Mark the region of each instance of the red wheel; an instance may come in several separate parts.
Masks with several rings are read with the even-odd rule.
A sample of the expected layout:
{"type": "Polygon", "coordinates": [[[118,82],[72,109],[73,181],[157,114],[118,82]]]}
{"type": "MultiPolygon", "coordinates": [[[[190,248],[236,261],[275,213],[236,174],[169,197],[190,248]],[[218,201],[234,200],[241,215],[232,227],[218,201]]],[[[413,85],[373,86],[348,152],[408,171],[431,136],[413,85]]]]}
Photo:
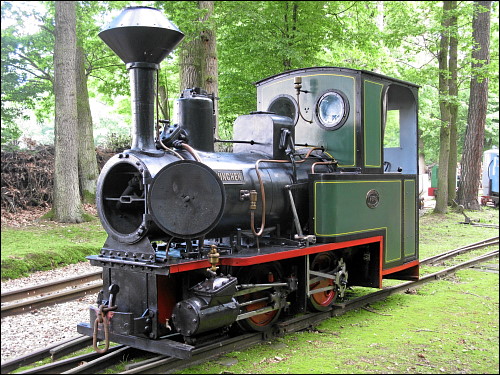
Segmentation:
{"type": "MultiPolygon", "coordinates": [[[[281,278],[281,273],[279,270],[278,266],[271,264],[261,264],[249,268],[245,268],[240,271],[238,278],[240,284],[256,284],[278,282],[281,278]]],[[[247,331],[263,331],[278,319],[281,309],[278,309],[253,316],[237,322],[240,327],[247,331]]],[[[270,296],[274,289],[268,289],[266,290],[260,291],[241,296],[239,300],[240,303],[255,300],[262,299],[270,296]]],[[[268,300],[259,301],[243,307],[246,312],[254,311],[269,306],[269,297],[268,300]]]]}
{"type": "MultiPolygon", "coordinates": [[[[310,275],[310,283],[309,287],[310,291],[327,287],[333,287],[333,289],[311,294],[309,298],[309,304],[314,310],[321,311],[325,311],[329,309],[332,304],[336,301],[338,294],[337,288],[333,279],[325,278],[319,278],[314,275],[310,275]]],[[[321,253],[316,255],[310,266],[310,270],[326,273],[333,270],[337,263],[334,257],[331,253],[321,253]]]]}

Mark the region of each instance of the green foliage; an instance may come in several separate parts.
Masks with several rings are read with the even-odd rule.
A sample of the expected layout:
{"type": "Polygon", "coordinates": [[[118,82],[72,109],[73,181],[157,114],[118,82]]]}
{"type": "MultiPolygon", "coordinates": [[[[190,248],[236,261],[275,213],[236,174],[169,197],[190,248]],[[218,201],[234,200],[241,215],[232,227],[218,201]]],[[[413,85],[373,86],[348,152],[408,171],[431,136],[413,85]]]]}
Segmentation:
{"type": "MultiPolygon", "coordinates": [[[[254,111],[257,107],[254,82],[289,69],[326,65],[371,70],[420,85],[419,122],[427,163],[436,162],[439,148],[438,71],[436,57],[438,51],[442,5],[435,1],[400,2],[314,1],[232,1],[228,2],[215,2],[214,14],[208,26],[216,30],[218,50],[219,80],[219,138],[232,138],[232,125],[237,116],[254,111]]],[[[52,116],[54,99],[52,94],[53,2],[34,2],[37,6],[22,7],[12,2],[2,2],[2,22],[2,46],[2,132],[6,126],[5,140],[2,134],[2,145],[18,135],[15,128],[27,108],[32,109],[39,122],[52,116]],[[26,24],[40,25],[36,30],[26,24]]],[[[99,31],[125,7],[131,5],[129,1],[101,2],[83,1],[78,5],[78,42],[84,47],[90,96],[118,109],[118,113],[130,117],[128,73],[123,63],[98,37],[99,31]]],[[[498,144],[498,93],[499,87],[498,68],[498,2],[492,2],[491,31],[491,63],[482,72],[472,71],[470,52],[473,47],[471,21],[474,8],[472,2],[459,2],[457,12],[459,19],[458,37],[459,43],[459,96],[455,100],[459,106],[458,125],[459,139],[457,144],[460,154],[466,128],[470,78],[473,73],[489,78],[490,96],[485,136],[485,149],[498,144]]],[[[200,22],[203,12],[194,1],[171,1],[167,2],[153,2],[153,6],[160,8],[186,35],[183,44],[199,36],[200,30],[207,26],[200,22]]],[[[180,92],[177,50],[161,64],[159,75],[161,84],[168,88],[170,113],[174,102],[180,92]]],[[[95,123],[96,140],[101,143],[109,132],[126,133],[119,126],[130,128],[128,124],[101,116],[98,110],[92,114],[100,119],[95,123]]]]}
{"type": "Polygon", "coordinates": [[[131,139],[130,135],[125,135],[121,134],[111,133],[104,144],[104,147],[109,150],[113,150],[115,152],[120,152],[131,147],[131,139]]]}
{"type": "MultiPolygon", "coordinates": [[[[23,116],[26,109],[32,109],[39,123],[45,119],[52,118],[54,111],[54,102],[53,89],[54,11],[53,2],[36,2],[46,6],[15,6],[10,2],[2,2],[2,19],[14,20],[16,24],[2,29],[2,121],[15,121],[23,116]],[[26,28],[25,22],[34,22],[39,28],[26,28]]],[[[86,75],[90,77],[89,88],[92,94],[102,93],[110,105],[117,95],[129,95],[128,76],[124,63],[96,36],[105,23],[97,24],[96,20],[110,10],[124,8],[129,2],[81,2],[77,9],[78,14],[77,21],[78,42],[84,49],[86,57],[86,75]]]]}
{"type": "MultiPolygon", "coordinates": [[[[427,164],[438,162],[440,115],[438,103],[438,79],[437,57],[441,27],[440,23],[442,8],[442,4],[437,2],[418,2],[384,2],[385,25],[383,42],[390,48],[387,52],[387,62],[383,65],[384,73],[396,77],[421,85],[419,96],[419,126],[425,146],[423,150],[427,164]]],[[[457,35],[459,44],[459,66],[458,75],[459,93],[457,98],[448,98],[458,103],[458,139],[457,146],[459,155],[461,154],[467,122],[470,78],[473,73],[471,69],[472,31],[471,24],[473,8],[473,2],[459,2],[457,11],[459,26],[457,35]]],[[[489,107],[490,117],[494,118],[495,110],[493,104],[498,95],[498,3],[493,3],[491,19],[492,23],[490,48],[492,57],[488,72],[491,84],[490,91],[492,98],[489,107]]],[[[498,133],[498,125],[491,122],[487,122],[485,149],[488,149],[498,133]]]]}
{"type": "Polygon", "coordinates": [[[387,112],[387,116],[385,128],[384,133],[384,148],[389,147],[400,147],[400,129],[399,110],[392,110],[387,112]]]}
{"type": "Polygon", "coordinates": [[[256,97],[253,83],[268,76],[280,73],[286,70],[317,65],[320,60],[318,56],[326,40],[331,37],[337,26],[328,16],[332,7],[338,7],[333,2],[294,2],[290,1],[274,2],[261,1],[247,2],[235,1],[233,2],[216,2],[215,6],[217,33],[218,51],[219,58],[220,126],[223,133],[231,133],[233,122],[238,115],[245,114],[256,109],[256,97]]]}
{"type": "Polygon", "coordinates": [[[17,149],[17,141],[22,133],[19,128],[15,123],[11,123],[7,122],[2,122],[1,127],[1,145],[3,150],[8,149],[17,149]]]}
{"type": "Polygon", "coordinates": [[[14,121],[22,115],[22,109],[36,109],[39,119],[51,113],[54,104],[46,100],[46,93],[52,91],[53,69],[53,47],[54,41],[52,19],[44,14],[41,7],[14,7],[8,2],[2,2],[2,21],[8,20],[16,23],[6,28],[2,28],[2,121],[14,121]],[[39,26],[36,32],[30,27],[31,34],[27,32],[25,22],[32,22],[39,26]],[[16,108],[9,111],[5,108],[16,108]]]}
{"type": "Polygon", "coordinates": [[[98,99],[91,98],[91,107],[96,110],[93,112],[94,136],[95,144],[106,147],[107,143],[116,143],[116,140],[108,140],[114,133],[113,137],[121,137],[130,139],[131,127],[131,109],[129,97],[117,97],[113,104],[107,104],[102,95],[98,95],[98,99]]]}

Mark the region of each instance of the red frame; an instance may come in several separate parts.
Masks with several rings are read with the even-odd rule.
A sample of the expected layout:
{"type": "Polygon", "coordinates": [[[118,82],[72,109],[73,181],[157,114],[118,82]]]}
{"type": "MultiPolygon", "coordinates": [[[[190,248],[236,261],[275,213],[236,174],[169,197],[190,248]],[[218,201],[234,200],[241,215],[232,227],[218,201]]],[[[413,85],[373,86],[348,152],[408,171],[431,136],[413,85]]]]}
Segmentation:
{"type": "MultiPolygon", "coordinates": [[[[220,257],[220,265],[231,266],[247,266],[297,257],[323,252],[335,250],[343,248],[356,246],[379,242],[380,244],[380,269],[382,266],[383,242],[383,236],[376,236],[367,238],[336,243],[330,243],[291,250],[287,250],[269,254],[263,254],[247,257],[220,257]]],[[[170,273],[175,273],[210,267],[208,260],[199,260],[178,264],[170,265],[170,273]]]]}
{"type": "MultiPolygon", "coordinates": [[[[419,261],[417,260],[398,266],[383,270],[383,258],[384,240],[383,236],[375,236],[366,238],[336,243],[330,243],[289,250],[281,251],[269,254],[262,254],[246,257],[220,257],[220,265],[229,266],[247,266],[303,256],[323,252],[373,243],[379,243],[380,258],[379,265],[379,287],[382,287],[382,280],[383,276],[409,268],[414,267],[419,265],[419,261]]],[[[170,273],[176,273],[189,271],[197,269],[206,268],[211,266],[208,260],[199,260],[178,264],[170,265],[170,273]]]]}

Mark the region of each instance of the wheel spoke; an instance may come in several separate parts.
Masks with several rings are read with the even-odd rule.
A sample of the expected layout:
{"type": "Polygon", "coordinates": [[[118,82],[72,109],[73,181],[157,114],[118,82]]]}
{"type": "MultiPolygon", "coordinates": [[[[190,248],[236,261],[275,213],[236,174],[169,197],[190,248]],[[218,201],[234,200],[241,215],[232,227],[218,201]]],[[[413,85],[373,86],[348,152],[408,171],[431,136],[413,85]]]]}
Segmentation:
{"type": "MultiPolygon", "coordinates": [[[[330,287],[333,289],[310,294],[309,299],[309,305],[315,310],[320,311],[324,311],[328,310],[338,297],[338,286],[334,279],[323,277],[318,281],[316,280],[310,284],[309,289],[310,292],[314,292],[314,290],[330,287]]],[[[341,263],[330,253],[327,252],[323,253],[317,254],[312,262],[310,267],[312,271],[320,272],[324,274],[332,273],[341,263]]],[[[311,280],[322,276],[311,276],[311,280]]]]}
{"type": "MultiPolygon", "coordinates": [[[[245,274],[239,277],[240,284],[262,284],[275,282],[280,280],[281,276],[278,268],[270,264],[264,264],[255,266],[248,270],[245,270],[245,274]]],[[[281,309],[277,309],[249,317],[238,322],[239,326],[248,331],[262,331],[275,322],[279,316],[281,309]]],[[[243,309],[246,313],[268,307],[271,300],[271,293],[273,293],[274,289],[270,289],[268,290],[255,292],[241,296],[240,300],[241,304],[247,301],[260,300],[248,305],[244,306],[243,309]],[[267,296],[267,301],[261,300],[267,296]]]]}

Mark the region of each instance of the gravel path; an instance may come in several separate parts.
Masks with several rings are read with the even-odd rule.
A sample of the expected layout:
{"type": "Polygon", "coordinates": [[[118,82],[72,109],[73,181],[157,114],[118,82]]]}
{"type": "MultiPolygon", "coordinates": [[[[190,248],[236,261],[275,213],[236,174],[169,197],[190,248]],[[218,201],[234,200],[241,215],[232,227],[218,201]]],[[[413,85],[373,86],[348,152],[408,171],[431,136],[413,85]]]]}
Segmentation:
{"type": "MultiPolygon", "coordinates": [[[[6,317],[1,319],[1,362],[29,353],[53,343],[59,342],[79,335],[76,330],[76,325],[81,322],[89,322],[88,305],[95,305],[96,295],[94,294],[72,301],[38,309],[24,314],[6,317]]],[[[36,272],[25,278],[10,280],[1,283],[2,292],[54,281],[92,272],[98,271],[99,267],[91,266],[89,262],[83,262],[52,270],[36,272]]]]}

